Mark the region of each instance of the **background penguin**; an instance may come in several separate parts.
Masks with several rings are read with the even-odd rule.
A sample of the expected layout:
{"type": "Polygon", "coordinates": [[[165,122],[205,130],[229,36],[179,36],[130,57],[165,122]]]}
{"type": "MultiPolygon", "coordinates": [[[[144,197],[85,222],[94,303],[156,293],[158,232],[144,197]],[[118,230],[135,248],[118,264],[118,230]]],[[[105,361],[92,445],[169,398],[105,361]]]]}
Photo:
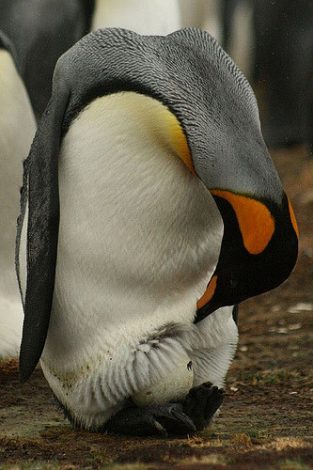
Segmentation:
{"type": "Polygon", "coordinates": [[[47,104],[50,97],[53,71],[58,58],[85,34],[100,27],[116,26],[134,30],[143,34],[166,34],[181,28],[181,18],[178,0],[149,0],[145,2],[141,0],[80,0],[40,0],[0,0],[0,28],[8,35],[16,49],[20,67],[20,71],[26,85],[37,119],[39,119],[47,104]]]}
{"type": "Polygon", "coordinates": [[[0,357],[16,356],[20,345],[23,316],[22,307],[15,270],[15,264],[14,260],[16,231],[16,222],[19,211],[19,191],[22,184],[23,167],[22,162],[27,155],[35,132],[35,121],[29,100],[25,89],[16,67],[14,53],[8,39],[0,32],[0,165],[0,292],[0,357]]]}
{"type": "Polygon", "coordinates": [[[272,146],[287,146],[301,144],[313,144],[313,115],[312,111],[313,105],[312,79],[313,73],[313,32],[312,28],[313,16],[313,3],[305,0],[298,0],[291,2],[287,0],[279,0],[272,2],[268,0],[260,1],[255,0],[253,20],[254,24],[256,44],[254,67],[254,81],[261,85],[264,91],[266,115],[264,121],[264,132],[267,143],[272,146]]]}
{"type": "Polygon", "coordinates": [[[220,0],[195,0],[191,2],[188,0],[179,0],[181,10],[182,22],[182,27],[196,27],[207,31],[220,42],[222,41],[223,33],[223,27],[221,19],[221,4],[220,0]]]}
{"type": "Polygon", "coordinates": [[[313,64],[312,54],[313,42],[312,24],[313,18],[313,3],[306,0],[296,0],[291,2],[287,0],[222,0],[220,4],[222,14],[221,19],[223,34],[222,45],[247,76],[254,87],[261,93],[263,104],[262,122],[265,139],[267,144],[273,147],[285,147],[301,144],[307,144],[312,145],[312,114],[313,96],[311,83],[313,64]]]}
{"type": "Polygon", "coordinates": [[[250,78],[253,56],[253,41],[254,37],[253,33],[252,22],[253,0],[179,0],[182,16],[182,27],[188,27],[193,26],[207,31],[214,37],[215,37],[243,72],[250,78]]]}
{"type": "Polygon", "coordinates": [[[180,0],[147,0],[143,2],[142,0],[127,0],[127,3],[123,0],[95,0],[94,10],[92,14],[91,29],[94,31],[100,28],[109,27],[118,27],[132,30],[138,33],[142,34],[165,35],[176,30],[181,28],[181,23],[180,0]]]}
{"type": "Polygon", "coordinates": [[[53,72],[57,59],[69,48],[85,34],[90,30],[91,15],[93,10],[94,2],[90,0],[9,0],[0,0],[0,27],[12,41],[17,52],[21,75],[25,83],[37,118],[39,118],[46,106],[51,93],[51,85],[53,72]]]}
{"type": "Polygon", "coordinates": [[[86,36],[59,60],[55,71],[52,97],[38,129],[25,169],[17,248],[19,277],[23,294],[25,317],[20,359],[21,380],[27,380],[40,358],[43,371],[54,393],[73,423],[83,428],[142,434],[189,433],[206,426],[222,401],[221,385],[237,343],[237,329],[229,306],[277,286],[289,275],[297,256],[297,230],[294,216],[262,138],[255,98],[244,76],[209,34],[195,30],[182,30],[165,37],[141,36],[127,30],[107,29],[86,36]]]}
{"type": "Polygon", "coordinates": [[[223,35],[221,43],[225,49],[239,67],[250,80],[252,74],[252,70],[254,57],[254,39],[253,18],[254,0],[224,0],[220,3],[221,11],[221,19],[223,31],[223,35]]]}

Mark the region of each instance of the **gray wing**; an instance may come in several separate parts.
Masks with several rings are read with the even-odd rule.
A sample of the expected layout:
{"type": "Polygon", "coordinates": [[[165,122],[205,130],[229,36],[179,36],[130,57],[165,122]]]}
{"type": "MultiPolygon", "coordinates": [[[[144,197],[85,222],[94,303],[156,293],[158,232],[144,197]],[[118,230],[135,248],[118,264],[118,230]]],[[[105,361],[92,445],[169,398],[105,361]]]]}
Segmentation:
{"type": "Polygon", "coordinates": [[[68,98],[68,92],[64,83],[58,82],[53,96],[40,123],[28,157],[24,164],[24,178],[21,196],[21,214],[18,219],[16,260],[17,272],[20,283],[19,265],[20,267],[19,252],[24,215],[28,203],[27,254],[27,284],[24,302],[24,317],[23,334],[20,355],[20,376],[23,381],[30,376],[40,357],[46,338],[49,322],[53,294],[56,260],[59,217],[58,176],[58,159],[62,121],[68,98]]]}

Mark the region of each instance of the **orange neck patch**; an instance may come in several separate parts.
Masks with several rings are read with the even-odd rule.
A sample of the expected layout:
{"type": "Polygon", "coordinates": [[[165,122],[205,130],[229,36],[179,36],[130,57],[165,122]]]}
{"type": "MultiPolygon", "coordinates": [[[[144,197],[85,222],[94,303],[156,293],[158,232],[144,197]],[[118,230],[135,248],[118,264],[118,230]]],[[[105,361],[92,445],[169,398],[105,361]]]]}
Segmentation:
{"type": "Polygon", "coordinates": [[[213,297],[217,286],[217,275],[213,276],[209,283],[207,288],[205,292],[202,297],[198,300],[197,305],[198,310],[208,304],[213,297]]]}
{"type": "Polygon", "coordinates": [[[296,234],[298,239],[299,239],[299,230],[295,215],[291,204],[288,198],[288,204],[290,216],[290,219],[294,230],[296,234]]]}
{"type": "Polygon", "coordinates": [[[275,230],[275,223],[272,215],[268,208],[265,205],[258,201],[245,196],[235,194],[228,191],[220,190],[211,190],[212,194],[228,201],[231,205],[236,215],[245,248],[250,254],[257,255],[264,251],[272,238],[275,230]]]}

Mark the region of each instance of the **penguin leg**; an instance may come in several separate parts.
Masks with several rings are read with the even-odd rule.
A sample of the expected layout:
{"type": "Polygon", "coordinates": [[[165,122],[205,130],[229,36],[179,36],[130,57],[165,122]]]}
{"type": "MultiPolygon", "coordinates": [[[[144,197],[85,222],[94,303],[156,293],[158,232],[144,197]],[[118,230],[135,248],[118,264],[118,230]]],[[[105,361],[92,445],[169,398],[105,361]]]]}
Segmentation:
{"type": "Polygon", "coordinates": [[[118,434],[149,436],[155,435],[165,437],[169,435],[184,436],[195,432],[196,428],[190,417],[183,411],[183,405],[180,403],[169,403],[165,405],[158,405],[141,408],[137,407],[131,407],[125,408],[112,417],[106,424],[104,430],[110,432],[118,434]]]}
{"type": "Polygon", "coordinates": [[[209,381],[191,389],[188,394],[183,403],[183,410],[191,419],[198,431],[200,431],[207,427],[216,412],[222,404],[224,396],[224,390],[212,385],[209,381]]]}

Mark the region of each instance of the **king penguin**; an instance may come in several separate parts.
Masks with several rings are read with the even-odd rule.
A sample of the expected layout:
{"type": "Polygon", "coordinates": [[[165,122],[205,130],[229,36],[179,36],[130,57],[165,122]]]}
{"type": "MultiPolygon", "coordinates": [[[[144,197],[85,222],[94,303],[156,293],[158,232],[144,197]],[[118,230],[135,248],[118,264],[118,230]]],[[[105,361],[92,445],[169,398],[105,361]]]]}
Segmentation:
{"type": "Polygon", "coordinates": [[[29,151],[31,143],[35,133],[35,122],[31,106],[23,83],[20,77],[16,64],[16,55],[7,37],[0,31],[0,165],[0,294],[0,358],[17,357],[22,334],[23,312],[15,270],[15,254],[16,222],[19,212],[19,192],[22,184],[23,170],[23,162],[29,151]]]}
{"type": "Polygon", "coordinates": [[[54,68],[58,58],[85,34],[89,32],[92,14],[94,6],[94,0],[88,0],[0,0],[0,28],[8,36],[15,47],[20,69],[20,73],[26,86],[37,119],[39,119],[47,104],[51,93],[51,83],[54,68]]]}
{"type": "Polygon", "coordinates": [[[181,28],[181,21],[180,0],[147,0],[143,2],[142,0],[127,0],[127,3],[123,0],[94,0],[94,8],[91,17],[91,29],[94,31],[100,28],[109,27],[116,27],[130,29],[140,34],[159,35],[166,35],[181,28]]]}
{"type": "Polygon", "coordinates": [[[296,220],[262,137],[256,101],[249,84],[229,57],[209,34],[195,29],[185,29],[166,36],[142,36],[124,29],[103,29],[87,35],[59,59],[54,74],[52,96],[38,128],[25,168],[17,240],[17,264],[25,315],[20,356],[20,377],[28,380],[40,358],[43,372],[55,396],[73,425],[84,429],[131,434],[188,434],[204,428],[210,421],[222,403],[224,378],[235,351],[238,335],[232,305],[273,288],[288,277],[296,261],[298,241],[296,220]]]}
{"type": "Polygon", "coordinates": [[[202,0],[193,0],[191,3],[190,0],[179,0],[182,20],[182,27],[196,27],[207,31],[221,43],[222,41],[222,35],[223,31],[221,17],[222,4],[224,0],[202,0]]]}

